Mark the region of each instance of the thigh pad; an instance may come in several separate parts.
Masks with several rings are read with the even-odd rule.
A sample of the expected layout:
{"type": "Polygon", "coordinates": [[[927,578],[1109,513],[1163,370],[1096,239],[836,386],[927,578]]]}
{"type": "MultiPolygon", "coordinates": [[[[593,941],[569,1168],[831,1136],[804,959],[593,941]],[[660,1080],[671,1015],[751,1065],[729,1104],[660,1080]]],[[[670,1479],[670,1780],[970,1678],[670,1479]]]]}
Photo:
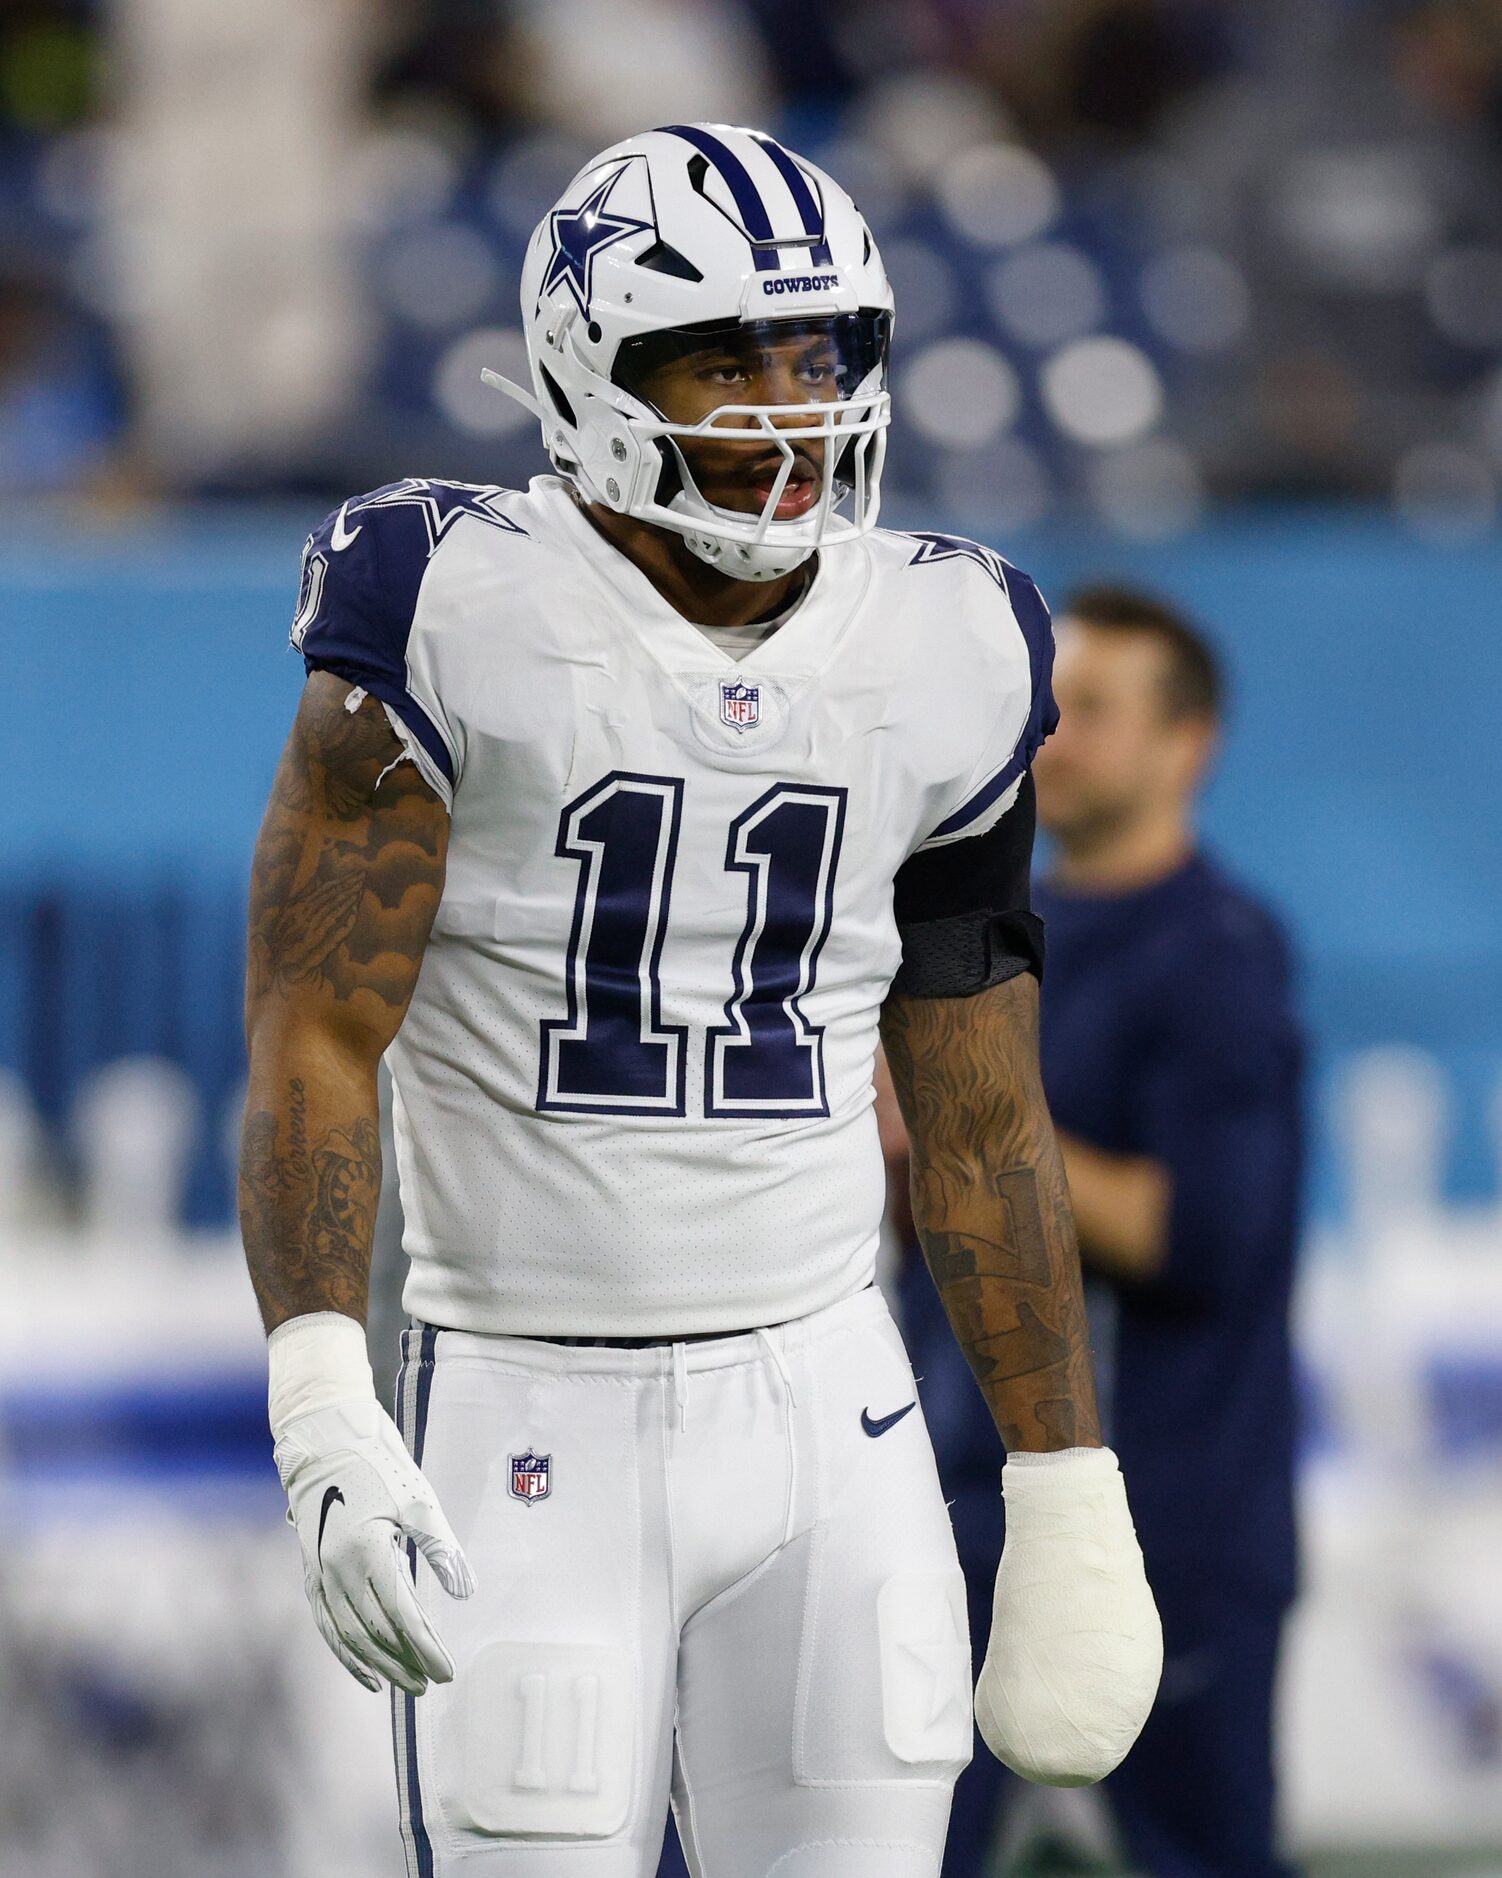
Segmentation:
{"type": "Polygon", "coordinates": [[[931,1763],[967,1763],[972,1748],[973,1713],[968,1618],[963,1577],[958,1571],[904,1571],[887,1580],[878,1596],[877,1613],[880,1644],[883,1730],[888,1747],[900,1761],[915,1766],[931,1763]]]}
{"type": "Polygon", "coordinates": [[[624,1829],[630,1808],[636,1727],[635,1675],[627,1652],[607,1645],[497,1641],[482,1648],[463,1669],[463,1688],[450,1711],[451,1734],[437,1743],[440,1761],[449,1761],[453,1783],[448,1811],[453,1825],[485,1835],[534,1835],[564,1838],[606,1838],[624,1829]]]}

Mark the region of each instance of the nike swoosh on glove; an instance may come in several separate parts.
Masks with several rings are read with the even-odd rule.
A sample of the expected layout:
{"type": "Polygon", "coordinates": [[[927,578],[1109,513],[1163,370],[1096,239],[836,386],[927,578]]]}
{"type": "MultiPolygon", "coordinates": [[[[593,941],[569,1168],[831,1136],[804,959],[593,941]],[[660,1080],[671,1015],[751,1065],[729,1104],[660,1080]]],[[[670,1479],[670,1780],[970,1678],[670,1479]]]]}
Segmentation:
{"type": "Polygon", "coordinates": [[[976,1690],[976,1719],[983,1739],[999,1760],[1029,1781],[1058,1786],[1090,1785],[1115,1769],[1135,1741],[1153,1705],[1162,1669],[1162,1628],[1146,1577],[1116,1457],[1109,1449],[1074,1449],[1063,1454],[1010,1457],[1002,1473],[1007,1516],[1004,1552],[996,1581],[990,1642],[976,1690]]]}
{"type": "Polygon", "coordinates": [[[376,1400],[354,1399],[311,1410],[286,1422],[275,1445],[275,1458],[303,1553],[305,1590],[319,1629],[330,1649],[355,1678],[374,1691],[383,1677],[413,1696],[422,1694],[430,1682],[449,1683],[455,1674],[453,1661],[418,1602],[404,1547],[410,1541],[423,1554],[443,1588],[456,1599],[468,1598],[476,1588],[473,1573],[428,1481],[411,1458],[393,1421],[376,1400]]]}

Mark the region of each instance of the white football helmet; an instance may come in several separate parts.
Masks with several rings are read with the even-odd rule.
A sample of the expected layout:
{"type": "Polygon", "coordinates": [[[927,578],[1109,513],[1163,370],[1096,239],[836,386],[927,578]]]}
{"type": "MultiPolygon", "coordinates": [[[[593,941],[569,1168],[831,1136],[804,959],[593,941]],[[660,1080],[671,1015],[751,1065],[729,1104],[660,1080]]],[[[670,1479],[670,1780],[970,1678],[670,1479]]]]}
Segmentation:
{"type": "Polygon", "coordinates": [[[830,177],[758,131],[695,123],[652,130],[611,146],[584,168],[533,233],[523,270],[520,302],[533,382],[530,392],[488,370],[483,376],[538,417],[553,464],[585,500],[678,533],[700,558],[734,577],[761,581],[789,572],[822,546],[854,538],[876,524],[890,403],[886,371],[893,298],[874,241],[856,205],[830,177]],[[752,345],[762,331],[769,338],[814,335],[834,370],[835,399],[803,403],[724,404],[693,424],[672,422],[637,389],[650,367],[734,333],[737,346],[752,345]],[[759,514],[712,505],[697,486],[678,440],[709,436],[756,440],[782,458],[759,514]],[[796,461],[824,463],[818,493],[793,519],[777,519],[796,461]]]}

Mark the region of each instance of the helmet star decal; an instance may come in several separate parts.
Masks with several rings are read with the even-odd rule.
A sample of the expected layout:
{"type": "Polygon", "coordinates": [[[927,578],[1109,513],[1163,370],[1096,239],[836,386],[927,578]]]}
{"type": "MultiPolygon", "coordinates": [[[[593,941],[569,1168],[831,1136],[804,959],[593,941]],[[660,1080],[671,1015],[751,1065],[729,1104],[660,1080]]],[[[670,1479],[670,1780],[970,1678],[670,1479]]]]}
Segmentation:
{"type": "Polygon", "coordinates": [[[566,282],[585,318],[589,314],[593,264],[598,251],[633,233],[648,231],[652,224],[608,211],[606,205],[610,194],[631,164],[623,163],[595,187],[580,206],[552,211],[549,220],[553,249],[542,287],[544,296],[566,282]]]}

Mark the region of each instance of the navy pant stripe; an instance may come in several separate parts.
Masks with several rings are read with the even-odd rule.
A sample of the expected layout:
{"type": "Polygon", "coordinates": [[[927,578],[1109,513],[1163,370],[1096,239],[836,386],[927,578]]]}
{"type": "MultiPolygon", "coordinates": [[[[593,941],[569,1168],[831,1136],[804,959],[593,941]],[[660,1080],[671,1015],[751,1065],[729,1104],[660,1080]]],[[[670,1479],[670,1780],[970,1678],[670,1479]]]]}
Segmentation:
{"type": "Polygon", "coordinates": [[[824,237],[825,232],[822,212],[805,175],[784,147],[768,135],[761,134],[755,139],[772,161],[787,184],[801,216],[805,235],[820,238],[810,252],[810,263],[815,266],[828,266],[833,264],[829,246],[824,237]]]}
{"type": "Polygon", "coordinates": [[[431,1326],[424,1326],[421,1336],[415,1425],[412,1442],[412,1455],[415,1463],[419,1468],[422,1464],[438,1330],[431,1326]]]}
{"type": "Polygon", "coordinates": [[[762,247],[754,244],[774,241],[774,232],[766,206],[749,172],[731,149],[717,138],[693,126],[672,125],[661,127],[664,133],[676,135],[688,142],[714,165],[730,190],[745,227],[753,242],[753,257],[758,271],[779,270],[780,261],[775,247],[762,247]]]}
{"type": "MultiPolygon", "coordinates": [[[[404,1361],[397,1391],[399,1429],[406,1438],[415,1463],[421,1465],[433,1371],[437,1331],[426,1325],[421,1332],[417,1368],[414,1411],[410,1430],[406,1425],[407,1372],[411,1362],[411,1331],[403,1334],[404,1361]]],[[[432,1845],[424,1822],[420,1787],[416,1730],[416,1698],[403,1694],[398,1697],[402,1711],[400,1724],[404,1729],[406,1753],[408,1822],[417,1866],[415,1878],[433,1878],[434,1868],[432,1845]]],[[[409,1542],[408,1557],[415,1578],[416,1570],[416,1546],[409,1542]]]]}
{"type": "MultiPolygon", "coordinates": [[[[412,1800],[402,1693],[392,1686],[389,1691],[393,1730],[393,1749],[399,1781],[400,1825],[406,1878],[418,1878],[414,1868],[415,1844],[411,1828],[412,1800]]],[[[401,1362],[396,1380],[394,1410],[395,1422],[403,1439],[407,1439],[407,1383],[412,1360],[411,1331],[401,1333],[401,1362]]]]}

